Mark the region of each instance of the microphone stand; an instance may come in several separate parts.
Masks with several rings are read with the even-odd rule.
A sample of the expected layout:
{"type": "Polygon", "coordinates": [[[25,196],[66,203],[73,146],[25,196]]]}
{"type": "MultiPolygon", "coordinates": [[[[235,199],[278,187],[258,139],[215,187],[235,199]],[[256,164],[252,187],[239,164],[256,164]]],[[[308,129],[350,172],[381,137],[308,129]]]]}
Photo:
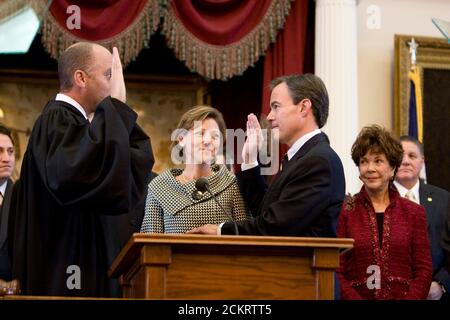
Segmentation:
{"type": "Polygon", "coordinates": [[[235,235],[239,235],[237,224],[236,222],[230,214],[228,213],[217,199],[210,189],[208,184],[205,184],[205,186],[206,190],[210,193],[212,197],[225,214],[226,214],[231,222],[233,222],[235,231],[235,235]]]}

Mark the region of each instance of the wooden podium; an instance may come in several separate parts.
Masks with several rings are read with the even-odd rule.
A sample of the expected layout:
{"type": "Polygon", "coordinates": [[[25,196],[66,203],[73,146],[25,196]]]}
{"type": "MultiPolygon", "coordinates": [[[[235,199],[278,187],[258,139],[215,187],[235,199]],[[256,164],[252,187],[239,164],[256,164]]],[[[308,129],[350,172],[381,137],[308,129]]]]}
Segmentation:
{"type": "Polygon", "coordinates": [[[334,299],[334,273],[339,264],[339,253],[353,247],[353,239],[282,237],[244,236],[216,236],[173,234],[145,234],[135,233],[112,264],[109,273],[111,277],[119,277],[123,290],[123,298],[171,299],[334,299]]]}

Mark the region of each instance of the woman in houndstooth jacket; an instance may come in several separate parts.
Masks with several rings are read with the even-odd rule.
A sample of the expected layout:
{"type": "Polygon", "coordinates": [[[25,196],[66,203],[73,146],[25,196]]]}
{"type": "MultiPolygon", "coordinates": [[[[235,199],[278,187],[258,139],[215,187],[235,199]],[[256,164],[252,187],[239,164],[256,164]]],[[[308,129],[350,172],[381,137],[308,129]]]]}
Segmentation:
{"type": "Polygon", "coordinates": [[[209,182],[211,190],[228,213],[237,221],[244,220],[249,217],[235,177],[224,165],[215,164],[217,155],[223,144],[226,128],[222,115],[218,110],[208,106],[197,106],[185,113],[182,117],[176,131],[172,136],[175,140],[172,149],[172,162],[180,161],[184,165],[183,169],[172,168],[162,173],[149,184],[145,210],[145,214],[141,229],[145,233],[184,233],[189,230],[205,224],[219,224],[229,220],[227,216],[208,193],[202,194],[195,189],[195,181],[204,176],[209,182]]]}

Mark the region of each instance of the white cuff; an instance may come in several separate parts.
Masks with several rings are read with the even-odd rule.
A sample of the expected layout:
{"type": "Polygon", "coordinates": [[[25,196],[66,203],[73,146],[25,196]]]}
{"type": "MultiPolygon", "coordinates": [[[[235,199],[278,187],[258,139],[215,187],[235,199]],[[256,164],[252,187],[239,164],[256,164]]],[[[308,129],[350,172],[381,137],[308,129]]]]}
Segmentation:
{"type": "Polygon", "coordinates": [[[217,235],[221,235],[221,229],[224,224],[225,223],[221,223],[221,225],[220,223],[217,229],[217,235]]]}
{"type": "Polygon", "coordinates": [[[244,163],[241,164],[241,171],[245,171],[253,168],[258,166],[258,162],[256,161],[253,162],[248,164],[244,163]]]}

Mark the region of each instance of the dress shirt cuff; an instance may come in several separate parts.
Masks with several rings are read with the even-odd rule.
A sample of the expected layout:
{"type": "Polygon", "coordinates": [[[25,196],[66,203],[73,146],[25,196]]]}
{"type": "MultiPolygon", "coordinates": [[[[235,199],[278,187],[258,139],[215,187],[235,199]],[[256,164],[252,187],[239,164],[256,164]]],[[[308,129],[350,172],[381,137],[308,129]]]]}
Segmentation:
{"type": "Polygon", "coordinates": [[[436,283],[440,286],[443,293],[444,295],[447,291],[444,284],[437,280],[432,280],[436,282],[438,282],[436,283]]]}
{"type": "Polygon", "coordinates": [[[253,168],[258,166],[258,162],[256,161],[253,162],[248,164],[244,163],[241,164],[241,171],[245,171],[253,168]]]}
{"type": "Polygon", "coordinates": [[[217,235],[221,235],[221,229],[224,224],[225,223],[221,223],[221,225],[220,223],[217,229],[217,235]]]}

